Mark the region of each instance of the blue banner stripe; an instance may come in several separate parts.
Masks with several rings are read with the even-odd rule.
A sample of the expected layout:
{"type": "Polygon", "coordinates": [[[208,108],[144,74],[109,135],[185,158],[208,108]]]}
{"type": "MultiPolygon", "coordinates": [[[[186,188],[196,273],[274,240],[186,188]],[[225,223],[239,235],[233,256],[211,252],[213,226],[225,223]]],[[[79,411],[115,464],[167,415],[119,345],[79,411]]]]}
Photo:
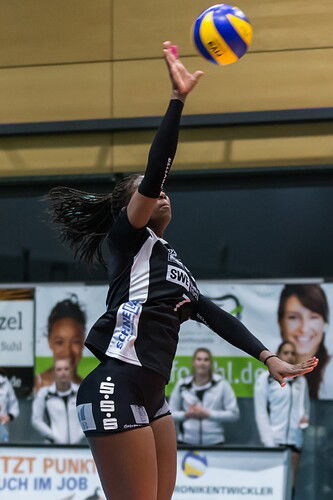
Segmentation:
{"type": "Polygon", "coordinates": [[[200,34],[200,28],[202,17],[203,16],[200,16],[195,23],[193,31],[193,36],[195,44],[201,55],[207,59],[211,62],[215,64],[217,64],[217,63],[204,46],[201,41],[200,34]]]}
{"type": "Polygon", "coordinates": [[[243,56],[247,49],[247,45],[231,24],[228,19],[224,15],[220,16],[217,12],[214,12],[213,17],[215,26],[222,38],[236,55],[239,58],[243,56]],[[223,28],[220,27],[223,26],[223,28]]]}

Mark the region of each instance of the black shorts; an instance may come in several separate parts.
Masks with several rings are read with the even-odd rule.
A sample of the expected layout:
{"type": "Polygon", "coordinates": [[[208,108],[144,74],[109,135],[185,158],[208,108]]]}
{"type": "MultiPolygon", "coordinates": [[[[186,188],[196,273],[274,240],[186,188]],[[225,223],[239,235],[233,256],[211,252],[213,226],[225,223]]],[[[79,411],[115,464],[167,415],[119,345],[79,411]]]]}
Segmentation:
{"type": "Polygon", "coordinates": [[[77,413],[82,428],[86,436],[101,435],[120,432],[146,426],[158,418],[171,414],[165,398],[165,391],[166,379],[159,374],[147,368],[138,366],[123,362],[115,358],[108,358],[99,365],[84,379],[79,388],[77,396],[77,413]]]}

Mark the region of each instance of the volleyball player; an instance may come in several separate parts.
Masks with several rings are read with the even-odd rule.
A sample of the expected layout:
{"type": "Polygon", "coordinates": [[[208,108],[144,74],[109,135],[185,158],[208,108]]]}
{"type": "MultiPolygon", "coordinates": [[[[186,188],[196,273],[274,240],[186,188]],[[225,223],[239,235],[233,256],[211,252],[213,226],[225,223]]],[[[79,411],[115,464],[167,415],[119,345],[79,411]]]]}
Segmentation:
{"type": "Polygon", "coordinates": [[[165,42],[163,49],[172,84],[172,93],[170,103],[152,144],[144,177],[135,174],[120,181],[110,194],[90,194],[67,188],[55,188],[48,192],[54,221],[59,227],[62,240],[68,242],[79,258],[91,263],[94,258],[106,263],[110,286],[107,298],[107,310],[91,329],[86,341],[87,346],[102,363],[82,381],[77,398],[79,420],[89,442],[106,496],[115,500],[167,500],[171,498],[176,478],[176,438],[174,425],[164,394],[176,349],[180,324],[191,317],[204,323],[229,342],[266,363],[272,376],[284,386],[286,378],[312,371],[318,361],[314,358],[294,366],[280,360],[263,346],[242,324],[199,293],[194,278],[175,252],[163,238],[164,231],[171,219],[171,207],[169,198],[163,190],[176,151],[180,119],[185,99],[196,85],[203,72],[190,73],[178,59],[170,42],[165,42]]]}

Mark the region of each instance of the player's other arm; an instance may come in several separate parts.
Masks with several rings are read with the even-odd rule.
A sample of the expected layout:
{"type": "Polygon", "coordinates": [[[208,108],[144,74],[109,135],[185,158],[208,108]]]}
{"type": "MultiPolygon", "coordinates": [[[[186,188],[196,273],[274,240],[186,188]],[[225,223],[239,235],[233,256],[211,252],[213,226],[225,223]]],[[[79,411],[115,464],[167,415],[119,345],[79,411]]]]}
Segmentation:
{"type": "Polygon", "coordinates": [[[264,346],[257,337],[256,337],[236,318],[219,307],[210,299],[200,294],[196,310],[192,318],[205,324],[212,330],[231,344],[245,352],[251,356],[263,362],[267,360],[266,364],[273,378],[279,382],[283,387],[286,383],[286,378],[292,378],[312,371],[318,365],[318,359],[314,357],[306,361],[296,365],[292,365],[281,360],[264,346]]]}

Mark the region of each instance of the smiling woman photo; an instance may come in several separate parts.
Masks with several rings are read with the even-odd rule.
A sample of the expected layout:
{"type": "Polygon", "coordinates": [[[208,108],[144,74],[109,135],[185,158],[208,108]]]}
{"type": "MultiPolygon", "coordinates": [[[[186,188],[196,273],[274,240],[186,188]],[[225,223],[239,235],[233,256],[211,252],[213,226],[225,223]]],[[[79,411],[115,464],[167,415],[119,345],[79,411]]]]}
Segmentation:
{"type": "Polygon", "coordinates": [[[325,332],[329,319],[329,308],[326,295],[323,289],[317,284],[303,284],[299,285],[286,285],[281,292],[278,310],[278,319],[281,335],[284,340],[292,342],[296,346],[297,362],[300,362],[314,355],[320,359],[316,371],[305,375],[308,381],[310,394],[311,399],[333,399],[333,383],[328,385],[328,374],[330,358],[325,343],[325,332]]]}
{"type": "Polygon", "coordinates": [[[54,359],[53,365],[37,375],[35,379],[35,393],[43,386],[48,386],[54,383],[54,362],[59,359],[69,359],[71,364],[71,381],[79,385],[82,380],[77,371],[79,363],[82,357],[82,353],[84,345],[86,321],[86,314],[79,303],[76,295],[72,294],[70,298],[62,300],[55,304],[50,313],[48,319],[48,343],[54,359]]]}

